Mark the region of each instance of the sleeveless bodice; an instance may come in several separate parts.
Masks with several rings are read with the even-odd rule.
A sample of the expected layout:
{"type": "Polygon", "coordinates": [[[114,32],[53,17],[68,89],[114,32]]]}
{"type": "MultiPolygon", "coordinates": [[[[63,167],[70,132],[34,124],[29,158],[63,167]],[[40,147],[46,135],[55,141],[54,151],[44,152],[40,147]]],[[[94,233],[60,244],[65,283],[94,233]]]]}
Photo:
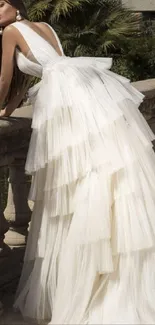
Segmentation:
{"type": "MultiPolygon", "coordinates": [[[[30,75],[40,78],[42,77],[42,73],[44,66],[45,68],[48,63],[51,63],[55,61],[59,56],[59,55],[51,44],[50,44],[41,36],[30,27],[26,24],[23,22],[16,22],[12,24],[12,25],[17,28],[22,35],[26,42],[29,48],[29,52],[27,56],[27,57],[21,52],[17,49],[16,50],[16,60],[18,68],[24,73],[30,75]]],[[[61,44],[57,35],[53,29],[50,25],[48,25],[51,29],[54,34],[63,55],[63,50],[61,44]]]]}
{"type": "Polygon", "coordinates": [[[40,78],[42,77],[42,69],[43,69],[41,65],[37,63],[32,61],[27,55],[27,57],[23,55],[24,54],[17,49],[16,50],[16,59],[17,65],[20,71],[21,71],[26,74],[40,78]]]}

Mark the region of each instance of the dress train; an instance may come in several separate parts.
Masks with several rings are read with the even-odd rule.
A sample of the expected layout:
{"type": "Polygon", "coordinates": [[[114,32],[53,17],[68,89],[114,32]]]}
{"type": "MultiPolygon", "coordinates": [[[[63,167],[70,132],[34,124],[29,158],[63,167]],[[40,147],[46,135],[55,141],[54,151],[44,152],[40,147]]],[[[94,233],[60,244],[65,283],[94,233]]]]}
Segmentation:
{"type": "Polygon", "coordinates": [[[29,198],[35,202],[22,276],[19,285],[15,307],[19,308],[24,316],[46,321],[50,324],[155,324],[155,309],[154,304],[155,286],[155,157],[151,142],[155,137],[138,109],[143,99],[143,95],[133,88],[127,79],[117,75],[108,70],[111,65],[111,59],[79,58],[68,58],[64,56],[51,63],[47,64],[43,71],[43,77],[40,84],[31,89],[30,93],[33,98],[33,120],[32,125],[33,131],[26,166],[27,173],[32,174],[33,179],[29,198]]]}

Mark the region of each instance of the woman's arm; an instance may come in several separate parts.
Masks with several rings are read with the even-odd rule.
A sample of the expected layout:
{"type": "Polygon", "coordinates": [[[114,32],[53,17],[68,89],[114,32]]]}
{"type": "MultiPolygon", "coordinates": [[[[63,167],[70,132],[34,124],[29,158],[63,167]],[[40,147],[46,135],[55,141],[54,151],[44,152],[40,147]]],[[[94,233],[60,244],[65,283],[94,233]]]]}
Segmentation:
{"type": "Polygon", "coordinates": [[[0,108],[1,108],[8,94],[12,79],[13,75],[14,65],[14,54],[16,46],[16,39],[14,30],[11,26],[7,26],[9,27],[6,27],[3,33],[2,40],[2,61],[1,65],[0,84],[0,108]]]}
{"type": "Polygon", "coordinates": [[[4,109],[0,111],[0,117],[6,117],[10,116],[13,112],[19,105],[22,101],[27,91],[28,90],[31,83],[31,79],[30,77],[27,81],[27,83],[25,84],[17,95],[10,99],[8,103],[4,109]]]}

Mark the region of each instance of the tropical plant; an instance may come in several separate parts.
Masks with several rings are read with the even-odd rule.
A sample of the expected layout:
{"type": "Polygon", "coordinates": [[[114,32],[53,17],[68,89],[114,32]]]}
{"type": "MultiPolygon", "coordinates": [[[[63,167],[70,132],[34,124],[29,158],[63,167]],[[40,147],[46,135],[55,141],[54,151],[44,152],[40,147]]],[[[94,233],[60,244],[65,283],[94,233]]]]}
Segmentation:
{"type": "Polygon", "coordinates": [[[153,27],[150,22],[146,21],[143,22],[140,15],[133,13],[129,10],[122,7],[120,0],[33,0],[25,0],[28,8],[30,19],[40,21],[44,20],[51,24],[57,32],[61,40],[66,55],[73,56],[111,56],[114,60],[113,70],[128,77],[133,80],[141,79],[147,77],[151,77],[155,76],[154,69],[153,70],[155,52],[153,27]]]}
{"type": "Polygon", "coordinates": [[[109,52],[118,50],[119,49],[123,49],[127,39],[131,37],[139,32],[139,22],[136,16],[128,10],[122,7],[119,0],[48,0],[36,2],[37,1],[32,0],[30,8],[28,2],[30,20],[40,20],[44,19],[53,24],[61,39],[64,49],[68,55],[93,55],[97,56],[108,55],[109,52]]]}

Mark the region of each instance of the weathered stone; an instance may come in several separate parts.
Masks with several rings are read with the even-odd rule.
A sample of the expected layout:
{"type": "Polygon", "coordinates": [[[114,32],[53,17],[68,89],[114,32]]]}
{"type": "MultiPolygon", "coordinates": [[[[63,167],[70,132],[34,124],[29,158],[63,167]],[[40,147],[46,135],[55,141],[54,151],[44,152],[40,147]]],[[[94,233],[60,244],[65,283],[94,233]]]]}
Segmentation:
{"type": "Polygon", "coordinates": [[[122,3],[126,6],[134,11],[141,11],[139,12],[146,11],[155,11],[155,1],[153,0],[122,0],[122,3]]]}
{"type": "Polygon", "coordinates": [[[134,82],[132,84],[136,89],[143,93],[146,97],[147,98],[152,99],[150,98],[155,98],[155,79],[147,79],[149,80],[145,80],[134,82]]]}
{"type": "Polygon", "coordinates": [[[5,233],[7,232],[9,228],[9,224],[8,223],[4,217],[4,215],[2,211],[2,209],[0,206],[0,258],[3,257],[8,256],[8,251],[10,250],[4,242],[5,233]]]}
{"type": "Polygon", "coordinates": [[[26,244],[26,240],[28,233],[27,228],[28,230],[28,224],[31,218],[31,211],[28,204],[28,195],[30,187],[30,177],[26,176],[24,172],[25,160],[26,155],[20,159],[15,157],[14,161],[9,167],[9,185],[7,205],[4,213],[5,217],[9,224],[9,230],[5,237],[5,242],[10,246],[22,246],[26,244]]]}
{"type": "Polygon", "coordinates": [[[24,173],[24,166],[30,139],[31,131],[31,107],[24,107],[20,109],[17,109],[11,117],[7,118],[0,118],[0,166],[9,166],[9,188],[7,205],[5,211],[5,219],[2,209],[0,209],[0,292],[13,283],[16,287],[20,274],[26,241],[28,225],[29,221],[30,221],[31,211],[28,205],[28,194],[30,185],[30,181],[24,173]],[[11,249],[10,247],[15,247],[11,249]]]}
{"type": "Polygon", "coordinates": [[[140,81],[132,83],[133,86],[139,91],[144,94],[145,97],[144,100],[139,109],[146,119],[148,121],[154,117],[155,117],[155,79],[150,79],[148,80],[140,81]]]}

